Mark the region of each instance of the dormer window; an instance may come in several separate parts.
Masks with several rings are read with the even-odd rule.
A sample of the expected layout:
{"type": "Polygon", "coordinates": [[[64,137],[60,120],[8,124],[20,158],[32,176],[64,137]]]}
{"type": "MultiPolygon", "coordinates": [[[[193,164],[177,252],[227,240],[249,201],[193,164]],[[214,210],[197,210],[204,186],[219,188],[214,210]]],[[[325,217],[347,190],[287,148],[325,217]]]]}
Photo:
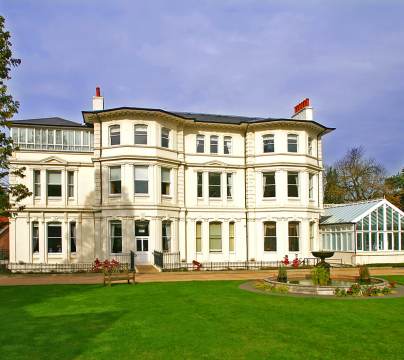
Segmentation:
{"type": "Polygon", "coordinates": [[[110,142],[110,146],[120,145],[120,126],[118,125],[112,125],[114,126],[110,126],[109,131],[110,142]]]}
{"type": "Polygon", "coordinates": [[[134,139],[135,144],[140,145],[147,145],[147,125],[135,125],[135,141],[134,139]]]}

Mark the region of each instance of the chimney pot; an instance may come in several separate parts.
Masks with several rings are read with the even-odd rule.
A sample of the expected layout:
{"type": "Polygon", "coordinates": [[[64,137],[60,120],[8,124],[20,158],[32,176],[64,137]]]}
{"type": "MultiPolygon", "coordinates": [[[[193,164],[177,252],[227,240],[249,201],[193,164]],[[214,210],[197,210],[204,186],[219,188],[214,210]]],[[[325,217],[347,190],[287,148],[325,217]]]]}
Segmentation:
{"type": "Polygon", "coordinates": [[[98,85],[96,88],[96,96],[99,97],[101,96],[100,88],[98,85]]]}
{"type": "Polygon", "coordinates": [[[309,98],[305,98],[304,100],[297,104],[294,108],[294,113],[292,117],[292,119],[303,120],[313,120],[313,109],[314,108],[310,107],[310,102],[309,98]]]}

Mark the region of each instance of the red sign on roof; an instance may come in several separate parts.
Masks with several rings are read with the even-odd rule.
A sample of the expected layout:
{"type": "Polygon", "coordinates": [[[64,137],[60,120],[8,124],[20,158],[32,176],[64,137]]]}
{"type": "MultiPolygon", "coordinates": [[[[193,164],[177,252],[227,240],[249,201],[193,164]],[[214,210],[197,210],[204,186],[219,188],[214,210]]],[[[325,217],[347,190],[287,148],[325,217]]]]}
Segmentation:
{"type": "Polygon", "coordinates": [[[309,98],[306,98],[294,107],[295,114],[299,112],[305,108],[305,107],[309,107],[310,106],[309,102],[309,98]]]}

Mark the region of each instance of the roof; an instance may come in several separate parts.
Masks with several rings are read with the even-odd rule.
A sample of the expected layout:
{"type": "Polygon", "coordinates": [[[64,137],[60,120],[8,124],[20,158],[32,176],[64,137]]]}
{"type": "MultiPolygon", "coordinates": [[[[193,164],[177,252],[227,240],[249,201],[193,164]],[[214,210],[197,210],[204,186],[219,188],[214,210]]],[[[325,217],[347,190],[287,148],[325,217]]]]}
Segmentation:
{"type": "Polygon", "coordinates": [[[47,126],[68,127],[84,127],[88,126],[85,124],[81,124],[77,122],[69,120],[64,119],[59,117],[48,117],[46,118],[27,119],[21,120],[12,120],[11,123],[13,125],[34,125],[47,126]]]}
{"type": "Polygon", "coordinates": [[[320,221],[320,225],[339,224],[353,223],[357,221],[357,218],[364,214],[379,203],[383,203],[384,199],[376,199],[362,202],[346,204],[331,205],[325,208],[325,212],[320,221]]]}
{"type": "Polygon", "coordinates": [[[199,113],[168,111],[162,109],[152,108],[124,107],[119,107],[115,108],[93,111],[82,111],[83,118],[86,123],[87,115],[97,114],[101,114],[109,112],[120,111],[124,110],[129,111],[133,110],[136,111],[142,111],[159,112],[179,117],[185,119],[191,120],[195,122],[214,123],[230,124],[239,125],[243,123],[252,124],[250,123],[273,122],[291,122],[310,123],[316,125],[325,130],[325,132],[330,132],[336,128],[330,128],[314,121],[296,119],[259,117],[253,117],[229,115],[199,113]]]}

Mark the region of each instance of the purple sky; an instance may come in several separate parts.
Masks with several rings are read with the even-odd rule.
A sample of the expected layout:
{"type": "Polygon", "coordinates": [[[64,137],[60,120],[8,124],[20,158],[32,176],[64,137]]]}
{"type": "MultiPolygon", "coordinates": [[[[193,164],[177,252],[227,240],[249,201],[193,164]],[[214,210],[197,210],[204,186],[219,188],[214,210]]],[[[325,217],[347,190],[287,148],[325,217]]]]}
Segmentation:
{"type": "Polygon", "coordinates": [[[2,15],[6,17],[6,27],[11,31],[14,54],[22,59],[22,65],[13,72],[9,90],[21,104],[17,119],[54,116],[81,121],[81,111],[90,109],[95,86],[100,84],[107,107],[127,106],[156,107],[171,110],[258,116],[289,117],[295,104],[309,96],[315,111],[315,121],[338,129],[325,138],[324,160],[329,164],[342,156],[349,147],[363,145],[368,155],[383,163],[389,173],[395,173],[404,166],[404,42],[404,1],[235,1],[191,1],[110,1],[90,0],[48,1],[0,0],[2,15]]]}

